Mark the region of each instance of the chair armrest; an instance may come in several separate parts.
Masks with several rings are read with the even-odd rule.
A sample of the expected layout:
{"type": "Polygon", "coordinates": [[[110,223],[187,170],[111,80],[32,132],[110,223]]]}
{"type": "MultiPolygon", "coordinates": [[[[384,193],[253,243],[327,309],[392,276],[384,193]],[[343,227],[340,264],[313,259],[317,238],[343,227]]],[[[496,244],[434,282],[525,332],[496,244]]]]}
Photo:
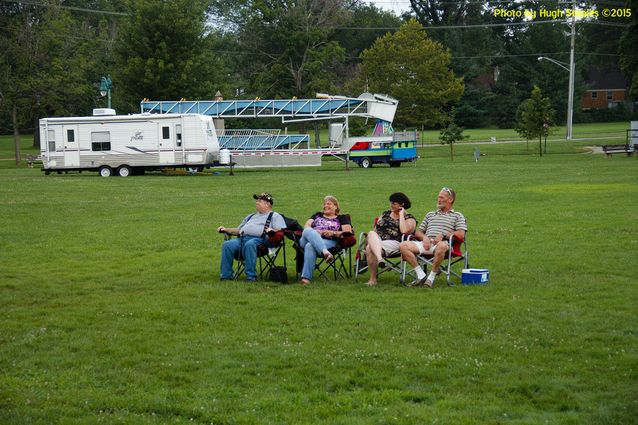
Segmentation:
{"type": "Polygon", "coordinates": [[[356,245],[357,240],[353,232],[343,232],[340,236],[337,241],[338,246],[343,249],[345,248],[349,248],[355,245],[356,245]]]}
{"type": "Polygon", "coordinates": [[[283,243],[285,234],[283,230],[277,230],[279,231],[272,230],[268,232],[267,231],[266,238],[271,245],[276,246],[280,245],[283,243]]]}

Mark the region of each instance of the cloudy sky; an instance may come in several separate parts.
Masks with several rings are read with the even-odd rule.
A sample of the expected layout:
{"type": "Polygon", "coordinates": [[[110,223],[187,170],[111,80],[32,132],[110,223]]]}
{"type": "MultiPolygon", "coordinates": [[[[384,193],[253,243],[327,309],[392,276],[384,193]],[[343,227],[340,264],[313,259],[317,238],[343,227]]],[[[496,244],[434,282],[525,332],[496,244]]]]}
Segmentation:
{"type": "Polygon", "coordinates": [[[370,3],[374,4],[378,7],[382,9],[392,11],[396,13],[394,14],[400,15],[401,13],[410,9],[410,5],[409,0],[366,0],[370,3]]]}

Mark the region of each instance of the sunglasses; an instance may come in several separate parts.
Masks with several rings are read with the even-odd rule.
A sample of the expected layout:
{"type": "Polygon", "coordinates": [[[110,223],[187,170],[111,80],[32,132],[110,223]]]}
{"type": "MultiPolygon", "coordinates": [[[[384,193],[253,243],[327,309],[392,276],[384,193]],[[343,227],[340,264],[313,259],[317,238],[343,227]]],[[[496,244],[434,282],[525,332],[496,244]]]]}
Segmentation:
{"type": "Polygon", "coordinates": [[[440,190],[446,192],[451,196],[453,196],[453,193],[451,189],[447,187],[444,187],[440,190]]]}

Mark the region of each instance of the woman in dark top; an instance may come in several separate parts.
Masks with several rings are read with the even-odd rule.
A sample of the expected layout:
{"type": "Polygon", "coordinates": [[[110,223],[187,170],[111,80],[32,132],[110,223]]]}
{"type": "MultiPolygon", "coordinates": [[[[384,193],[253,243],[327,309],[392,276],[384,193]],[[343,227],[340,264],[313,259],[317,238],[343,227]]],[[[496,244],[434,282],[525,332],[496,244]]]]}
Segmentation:
{"type": "Polygon", "coordinates": [[[332,261],[334,256],[327,250],[337,245],[338,238],[345,232],[351,233],[352,229],[349,216],[339,214],[340,210],[338,200],[334,197],[329,195],[324,198],[322,211],[314,214],[311,217],[305,224],[303,233],[299,244],[304,251],[304,263],[301,275],[300,283],[306,285],[310,283],[312,279],[317,256],[322,255],[326,261],[332,261]]]}
{"type": "Polygon", "coordinates": [[[395,256],[400,252],[399,247],[402,236],[411,234],[415,231],[417,223],[415,217],[405,211],[411,207],[411,202],[407,196],[400,192],[391,194],[389,198],[390,204],[390,210],[385,211],[377,220],[374,230],[370,231],[367,235],[365,251],[370,273],[370,279],[366,284],[370,286],[377,284],[377,273],[378,267],[385,267],[384,256],[395,256]]]}

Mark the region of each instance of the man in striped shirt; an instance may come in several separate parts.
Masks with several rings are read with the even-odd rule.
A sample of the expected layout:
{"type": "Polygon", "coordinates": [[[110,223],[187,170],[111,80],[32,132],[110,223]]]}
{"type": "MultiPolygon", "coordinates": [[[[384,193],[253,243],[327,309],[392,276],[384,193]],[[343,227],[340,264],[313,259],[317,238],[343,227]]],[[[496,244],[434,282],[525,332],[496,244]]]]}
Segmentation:
{"type": "Polygon", "coordinates": [[[415,240],[401,242],[400,249],[403,258],[413,267],[416,274],[418,283],[427,287],[432,288],[436,276],[440,270],[440,265],[450,247],[448,242],[451,237],[464,239],[467,228],[466,220],[463,214],[452,209],[456,196],[455,192],[451,188],[443,187],[438,195],[437,204],[437,211],[428,212],[415,233],[415,240]],[[427,276],[419,264],[416,255],[428,255],[433,256],[433,264],[431,272],[427,276]]]}

